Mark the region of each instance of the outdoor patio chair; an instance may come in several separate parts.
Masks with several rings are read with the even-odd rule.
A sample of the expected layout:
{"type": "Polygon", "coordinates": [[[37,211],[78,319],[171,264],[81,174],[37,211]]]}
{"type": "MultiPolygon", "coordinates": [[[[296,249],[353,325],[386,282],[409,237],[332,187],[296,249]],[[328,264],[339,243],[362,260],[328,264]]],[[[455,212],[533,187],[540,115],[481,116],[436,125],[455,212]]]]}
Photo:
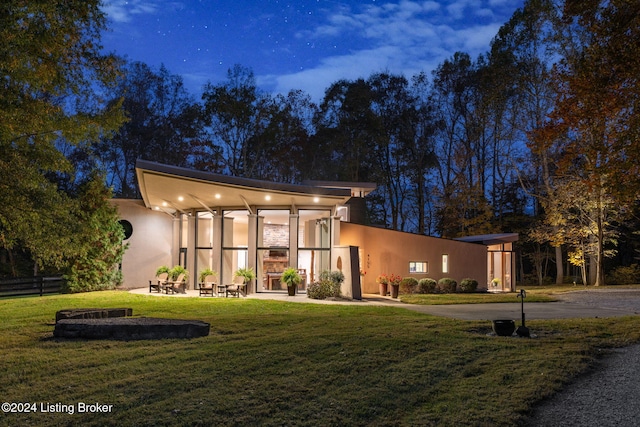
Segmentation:
{"type": "Polygon", "coordinates": [[[229,285],[226,285],[226,290],[225,295],[227,298],[230,294],[239,297],[241,293],[245,294],[244,287],[245,289],[244,277],[240,276],[236,276],[233,283],[229,285]]]}
{"type": "Polygon", "coordinates": [[[162,273],[158,275],[157,275],[155,279],[153,280],[149,280],[149,291],[150,293],[154,291],[160,293],[163,289],[165,285],[168,278],[168,273],[162,273]]]}
{"type": "Polygon", "coordinates": [[[180,274],[175,281],[168,281],[165,289],[167,294],[171,293],[173,294],[178,292],[181,293],[186,293],[185,274],[180,274]]]}
{"type": "Polygon", "coordinates": [[[218,285],[215,281],[215,275],[209,275],[204,278],[204,282],[200,283],[199,295],[201,296],[210,294],[213,298],[215,291],[216,295],[218,291],[218,285]]]}

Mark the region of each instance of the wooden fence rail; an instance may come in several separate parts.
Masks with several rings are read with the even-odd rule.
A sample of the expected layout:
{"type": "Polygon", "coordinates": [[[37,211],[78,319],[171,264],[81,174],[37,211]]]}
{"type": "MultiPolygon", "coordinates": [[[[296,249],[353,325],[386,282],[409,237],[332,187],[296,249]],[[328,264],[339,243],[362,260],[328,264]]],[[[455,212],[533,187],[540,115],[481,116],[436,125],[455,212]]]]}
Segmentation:
{"type": "Polygon", "coordinates": [[[48,277],[36,276],[38,277],[33,277],[10,279],[0,280],[0,297],[10,297],[30,295],[38,295],[42,296],[46,294],[60,293],[62,290],[65,282],[62,277],[48,277]]]}

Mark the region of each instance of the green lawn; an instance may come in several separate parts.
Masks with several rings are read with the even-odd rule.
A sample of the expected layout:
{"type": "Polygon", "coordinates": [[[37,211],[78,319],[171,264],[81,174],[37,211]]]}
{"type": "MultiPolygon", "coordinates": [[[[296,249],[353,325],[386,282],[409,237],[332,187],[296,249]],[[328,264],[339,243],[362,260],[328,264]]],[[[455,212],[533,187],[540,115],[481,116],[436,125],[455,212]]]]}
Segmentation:
{"type": "Polygon", "coordinates": [[[384,426],[421,425],[515,425],[535,402],[559,389],[569,378],[584,371],[602,349],[640,342],[640,317],[551,321],[530,321],[526,323],[538,339],[490,337],[490,323],[444,319],[396,308],[305,304],[249,299],[163,298],[116,291],[82,294],[0,300],[0,343],[2,347],[0,392],[3,402],[36,402],[37,413],[0,415],[1,425],[67,426],[260,425],[384,426]],[[52,335],[55,312],[63,308],[132,307],[136,316],[196,319],[212,323],[209,337],[187,340],[133,341],[92,341],[54,340],[52,335]],[[77,408],[80,402],[113,405],[111,413],[40,413],[40,404],[67,404],[77,408]]]}

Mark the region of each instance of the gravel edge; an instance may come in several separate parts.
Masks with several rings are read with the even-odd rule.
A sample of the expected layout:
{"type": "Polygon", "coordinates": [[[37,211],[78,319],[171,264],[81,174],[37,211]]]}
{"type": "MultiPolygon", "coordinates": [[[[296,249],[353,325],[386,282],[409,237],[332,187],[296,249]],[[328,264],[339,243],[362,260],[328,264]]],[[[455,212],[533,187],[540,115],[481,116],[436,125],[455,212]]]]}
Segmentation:
{"type": "Polygon", "coordinates": [[[547,427],[560,426],[600,427],[607,426],[637,426],[640,418],[640,344],[627,347],[607,350],[608,354],[598,360],[588,372],[577,378],[562,390],[535,407],[523,425],[528,427],[543,426],[547,427]]]}

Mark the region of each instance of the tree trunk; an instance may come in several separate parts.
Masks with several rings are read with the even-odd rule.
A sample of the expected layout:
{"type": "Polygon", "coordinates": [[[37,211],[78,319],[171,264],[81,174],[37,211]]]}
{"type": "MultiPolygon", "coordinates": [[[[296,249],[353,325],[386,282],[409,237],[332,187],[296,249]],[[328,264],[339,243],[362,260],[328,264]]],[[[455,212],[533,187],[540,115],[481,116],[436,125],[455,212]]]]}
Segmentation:
{"type": "Polygon", "coordinates": [[[564,281],[563,256],[562,258],[562,248],[560,245],[555,248],[556,274],[556,282],[555,280],[556,285],[562,285],[564,281]]]}

